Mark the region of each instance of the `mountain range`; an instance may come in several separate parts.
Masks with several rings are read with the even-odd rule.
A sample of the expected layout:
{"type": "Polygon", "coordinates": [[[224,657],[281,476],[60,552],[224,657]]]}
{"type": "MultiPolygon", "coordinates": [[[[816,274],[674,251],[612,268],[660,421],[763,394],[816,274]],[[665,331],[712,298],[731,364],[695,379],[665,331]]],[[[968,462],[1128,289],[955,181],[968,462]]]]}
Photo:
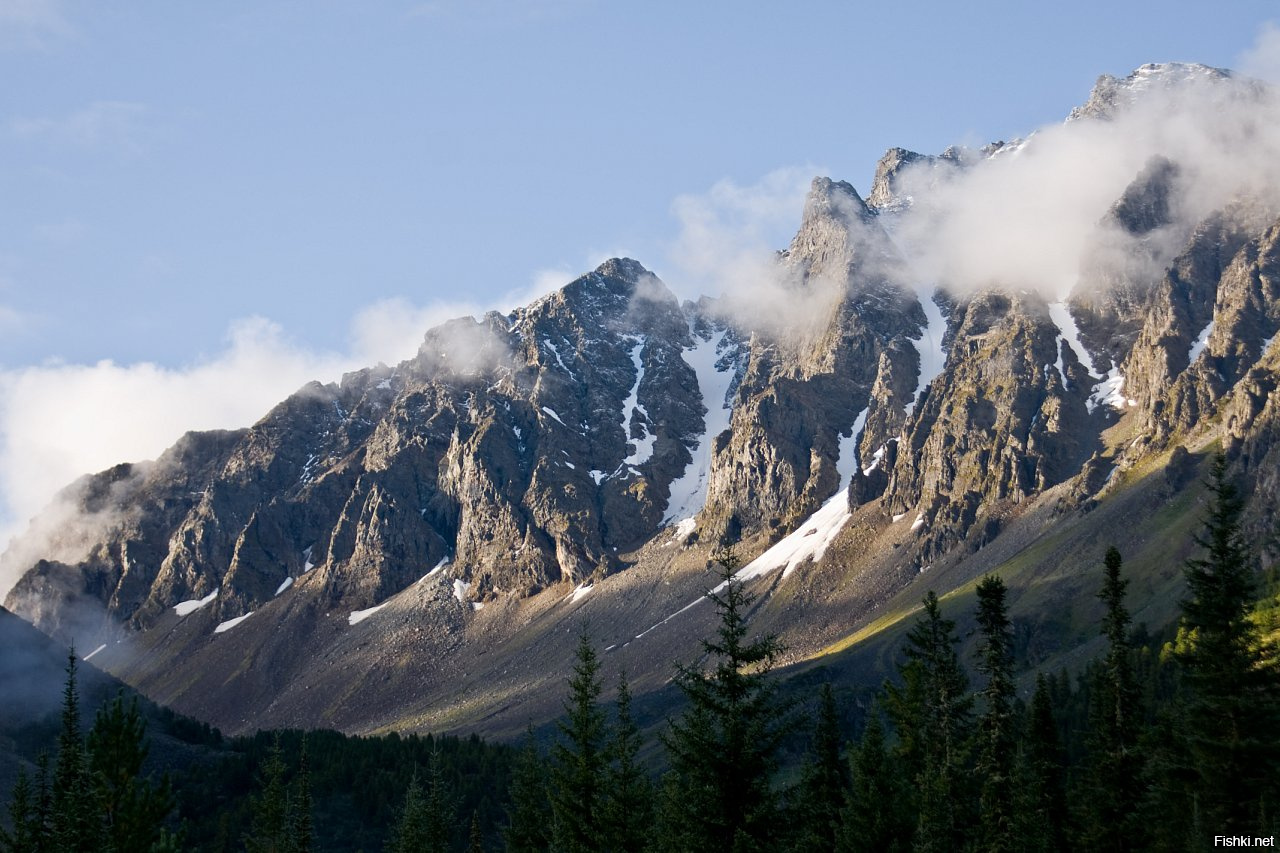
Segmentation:
{"type": "Polygon", "coordinates": [[[756,594],[752,629],[777,633],[787,646],[784,672],[877,684],[893,660],[894,641],[927,588],[961,613],[979,576],[998,571],[1008,584],[1020,655],[1029,670],[1077,665],[1097,648],[1097,570],[1107,544],[1119,546],[1133,579],[1134,617],[1159,631],[1173,620],[1203,503],[1206,459],[1222,452],[1248,497],[1245,523],[1264,569],[1278,557],[1273,524],[1280,495],[1280,346],[1280,191],[1236,147],[1267,152],[1275,92],[1227,71],[1169,63],[1099,80],[1088,100],[1053,132],[930,156],[891,148],[865,197],[844,181],[814,178],[791,245],[749,270],[719,297],[683,302],[639,261],[617,257],[525,307],[430,328],[414,358],[301,388],[248,429],[189,433],[155,461],[124,463],[72,483],[1,559],[22,573],[4,606],[153,699],[234,733],[275,726],[482,732],[505,737],[557,715],[578,635],[584,630],[601,649],[607,678],[625,669],[636,694],[662,695],[675,660],[694,660],[715,615],[703,599],[713,552],[732,545],[756,594]],[[1065,140],[1131,136],[1171,105],[1217,110],[1222,150],[1155,142],[1088,169],[1097,180],[1060,175],[1053,158],[1065,140]],[[1000,254],[1045,196],[1070,193],[1073,182],[1104,187],[1078,234],[1063,220],[1069,276],[1049,253],[1012,267],[1000,254]],[[981,216],[987,198],[1000,198],[999,215],[981,216]]]}

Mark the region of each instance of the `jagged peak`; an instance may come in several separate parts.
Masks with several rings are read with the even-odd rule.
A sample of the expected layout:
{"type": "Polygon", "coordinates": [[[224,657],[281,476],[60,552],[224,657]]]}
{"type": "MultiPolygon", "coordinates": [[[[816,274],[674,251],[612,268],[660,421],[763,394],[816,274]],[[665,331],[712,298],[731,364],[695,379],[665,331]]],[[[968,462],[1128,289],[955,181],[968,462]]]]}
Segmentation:
{"type": "Polygon", "coordinates": [[[932,159],[916,152],[899,147],[893,147],[888,149],[878,162],[870,193],[866,202],[870,208],[877,210],[891,206],[896,201],[895,184],[903,169],[922,160],[932,159]]]}
{"type": "Polygon", "coordinates": [[[1144,64],[1125,77],[1118,78],[1109,74],[1100,74],[1086,103],[1072,110],[1068,120],[1077,120],[1083,118],[1110,118],[1120,109],[1130,106],[1151,92],[1166,91],[1178,88],[1217,84],[1238,79],[1231,71],[1196,63],[1167,62],[1144,64]]]}
{"type": "Polygon", "coordinates": [[[594,272],[599,275],[621,279],[634,284],[647,278],[654,277],[653,273],[648,270],[639,262],[630,258],[621,258],[615,257],[607,260],[600,264],[594,272]]]}
{"type": "Polygon", "coordinates": [[[834,181],[828,177],[818,176],[813,179],[804,207],[801,230],[820,220],[836,220],[847,227],[857,220],[868,220],[872,215],[866,204],[852,185],[845,181],[834,181]]]}

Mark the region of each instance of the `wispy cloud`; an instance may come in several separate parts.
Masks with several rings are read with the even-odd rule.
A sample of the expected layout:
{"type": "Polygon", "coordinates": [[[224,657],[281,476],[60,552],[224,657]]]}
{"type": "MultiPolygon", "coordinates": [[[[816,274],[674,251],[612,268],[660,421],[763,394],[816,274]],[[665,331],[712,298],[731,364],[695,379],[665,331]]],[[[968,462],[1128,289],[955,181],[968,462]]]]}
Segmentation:
{"type": "Polygon", "coordinates": [[[64,12],[63,3],[58,0],[0,0],[0,50],[25,49],[44,49],[57,41],[73,36],[73,30],[64,12]]]}
{"type": "MultiPolygon", "coordinates": [[[[1246,194],[1265,195],[1274,203],[1280,186],[1280,99],[1253,81],[1190,68],[1140,71],[1131,83],[1127,103],[1106,120],[1082,119],[1040,129],[1021,150],[979,162],[941,182],[925,163],[905,172],[900,190],[916,201],[894,232],[919,277],[963,291],[992,286],[1033,289],[1055,299],[1066,295],[1076,284],[1088,255],[1105,235],[1104,215],[1153,157],[1167,158],[1179,166],[1181,177],[1171,204],[1176,222],[1143,240],[1151,248],[1161,248],[1165,255],[1153,259],[1152,273],[1157,273],[1184,234],[1209,213],[1246,194]]],[[[1280,38],[1264,33],[1257,56],[1261,59],[1280,52],[1280,38]]],[[[1134,240],[1128,234],[1114,234],[1113,241],[1134,240]]]]}
{"type": "Polygon", "coordinates": [[[11,136],[20,139],[28,139],[92,150],[113,150],[131,154],[141,153],[147,149],[151,138],[147,107],[139,102],[104,100],[94,102],[83,108],[61,116],[49,117],[18,117],[10,120],[7,128],[11,136]]]}
{"type": "Polygon", "coordinates": [[[1280,83],[1280,27],[1273,22],[1267,22],[1261,27],[1253,45],[1240,55],[1236,67],[1244,74],[1273,83],[1280,83]]]}
{"type": "MultiPolygon", "coordinates": [[[[505,311],[562,286],[575,275],[555,270],[534,275],[528,287],[513,291],[488,306],[462,301],[416,304],[406,298],[385,299],[365,307],[352,318],[347,353],[319,351],[297,343],[279,324],[257,316],[233,322],[221,352],[183,367],[167,367],[147,362],[128,364],[104,361],[93,364],[50,363],[0,372],[0,550],[52,501],[57,491],[83,475],[123,462],[156,458],[188,430],[248,427],[274,405],[311,380],[335,381],[345,372],[378,363],[396,364],[415,355],[428,330],[460,317],[478,316],[491,307],[505,311]]],[[[472,351],[472,360],[492,357],[499,345],[483,336],[483,328],[461,322],[438,331],[436,340],[446,340],[456,362],[472,351]]],[[[0,334],[25,326],[28,318],[0,304],[0,334]]],[[[0,576],[0,598],[17,578],[0,576]]]]}
{"type": "Polygon", "coordinates": [[[754,184],[744,185],[727,179],[719,181],[705,193],[680,195],[672,204],[672,212],[681,226],[678,235],[666,253],[673,266],[671,285],[685,296],[728,294],[759,278],[764,270],[774,267],[774,253],[786,245],[796,226],[812,178],[822,172],[817,166],[802,166],[775,170],[754,184]]]}

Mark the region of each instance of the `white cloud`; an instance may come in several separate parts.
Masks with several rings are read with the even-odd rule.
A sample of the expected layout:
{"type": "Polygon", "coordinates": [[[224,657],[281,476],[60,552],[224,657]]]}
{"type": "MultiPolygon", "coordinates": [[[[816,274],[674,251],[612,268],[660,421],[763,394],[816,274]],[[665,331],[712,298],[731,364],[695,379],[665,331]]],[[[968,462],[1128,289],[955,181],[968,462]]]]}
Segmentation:
{"type": "Polygon", "coordinates": [[[1099,222],[1152,157],[1166,157],[1181,168],[1180,191],[1174,201],[1175,224],[1169,232],[1184,233],[1204,216],[1243,193],[1268,193],[1273,200],[1280,181],[1280,110],[1274,94],[1238,77],[1224,80],[1196,72],[1175,86],[1140,76],[1136,82],[1137,99],[1108,120],[1081,119],[1045,128],[1035,133],[1021,150],[986,160],[943,181],[924,164],[908,170],[899,186],[916,201],[894,232],[919,277],[965,291],[990,286],[1033,289],[1060,298],[1076,284],[1087,249],[1100,237],[1099,222]]]}
{"type": "Polygon", "coordinates": [[[707,193],[681,195],[673,202],[672,211],[680,224],[680,233],[667,252],[673,269],[671,285],[685,296],[728,294],[742,289],[746,283],[756,281],[772,267],[775,250],[786,245],[795,228],[811,179],[821,171],[813,167],[791,167],[774,171],[754,184],[744,186],[727,179],[719,181],[707,193]]]}
{"type": "MultiPolygon", "coordinates": [[[[121,365],[107,360],[90,365],[56,363],[0,372],[0,517],[6,522],[0,530],[0,544],[25,528],[28,520],[45,507],[57,491],[85,473],[99,471],[120,462],[155,458],[187,430],[240,427],[253,423],[273,405],[311,379],[332,379],[355,366],[347,357],[310,352],[291,343],[278,325],[258,317],[235,322],[229,333],[226,350],[211,359],[178,370],[147,363],[121,365]]],[[[0,590],[7,590],[15,578],[0,576],[0,590]]]]}
{"type": "Polygon", "coordinates": [[[1273,22],[1267,22],[1262,26],[1254,43],[1250,48],[1241,54],[1236,67],[1244,74],[1273,83],[1280,83],[1280,28],[1273,22]]]}
{"type": "MultiPolygon", "coordinates": [[[[53,363],[0,371],[0,551],[40,512],[49,510],[44,527],[53,533],[88,519],[74,519],[68,508],[49,505],[56,493],[79,477],[123,462],[155,459],[186,431],[248,427],[289,394],[312,380],[336,381],[343,373],[380,362],[392,365],[414,356],[427,330],[456,318],[482,315],[486,307],[466,302],[439,302],[421,306],[400,297],[376,302],[357,313],[351,323],[348,353],[318,352],[292,342],[280,325],[259,316],[233,322],[222,351],[189,366],[170,368],[151,363],[119,364],[108,360],[92,364],[53,363]]],[[[500,357],[495,342],[468,324],[456,324],[441,332],[456,363],[465,368],[478,360],[500,357]]],[[[536,274],[529,288],[509,294],[496,303],[503,310],[549,292],[575,277],[556,270],[536,274]]],[[[25,321],[17,312],[0,305],[0,332],[25,321]]],[[[0,567],[0,599],[16,580],[0,567]]]]}
{"type": "Polygon", "coordinates": [[[356,363],[367,365],[378,363],[393,365],[414,356],[426,330],[449,320],[482,313],[476,304],[464,302],[438,302],[419,307],[401,296],[379,301],[361,310],[352,321],[351,346],[356,363]]]}

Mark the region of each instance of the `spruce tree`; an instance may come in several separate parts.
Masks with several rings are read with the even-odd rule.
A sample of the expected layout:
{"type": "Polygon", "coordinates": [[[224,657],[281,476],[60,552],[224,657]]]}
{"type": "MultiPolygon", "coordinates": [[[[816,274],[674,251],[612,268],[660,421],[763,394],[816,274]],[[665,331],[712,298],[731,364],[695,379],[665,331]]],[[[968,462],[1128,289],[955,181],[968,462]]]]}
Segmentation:
{"type": "Polygon", "coordinates": [[[285,779],[286,767],[283,757],[280,735],[276,733],[270,752],[262,767],[259,793],[252,801],[253,816],[250,833],[243,839],[248,853],[286,853],[289,844],[288,793],[285,779]]]}
{"type": "Polygon", "coordinates": [[[829,683],[824,683],[820,693],[819,707],[810,755],[804,766],[796,811],[799,835],[795,849],[815,853],[828,853],[835,848],[841,817],[849,785],[848,765],[843,754],[838,715],[833,691],[829,683]]]}
{"type": "Polygon", "coordinates": [[[445,853],[450,849],[451,831],[456,811],[456,805],[444,775],[440,754],[436,751],[429,762],[427,787],[423,788],[415,771],[406,794],[404,808],[400,819],[393,831],[390,849],[393,853],[445,853]]]}
{"type": "Polygon", "coordinates": [[[972,726],[972,698],[968,692],[968,682],[955,648],[958,643],[954,621],[943,618],[936,593],[929,591],[923,601],[923,613],[907,635],[906,660],[899,668],[901,683],[886,686],[886,707],[898,736],[898,755],[909,778],[913,780],[918,818],[912,846],[915,850],[945,853],[963,848],[972,810],[970,792],[967,782],[968,748],[972,726]]]}
{"type": "Polygon", "coordinates": [[[312,812],[312,800],[309,757],[308,753],[307,738],[304,733],[301,743],[297,779],[297,793],[290,803],[289,814],[290,831],[288,835],[289,843],[289,853],[310,853],[313,841],[314,830],[312,812]]]}
{"type": "Polygon", "coordinates": [[[0,849],[8,853],[28,853],[35,850],[39,833],[36,797],[25,769],[20,767],[8,807],[10,831],[0,825],[0,849]]]}
{"type": "Polygon", "coordinates": [[[651,785],[637,759],[641,743],[639,733],[631,713],[631,695],[625,673],[620,675],[616,704],[616,719],[608,749],[605,792],[602,805],[604,849],[621,853],[639,853],[648,846],[653,814],[651,785]]]}
{"type": "Polygon", "coordinates": [[[773,782],[777,770],[779,745],[792,726],[789,706],[780,700],[769,673],[783,647],[773,634],[748,640],[747,610],[753,598],[733,575],[739,564],[731,550],[717,554],[719,585],[707,594],[716,606],[720,623],[715,637],[702,643],[710,670],[678,664],[675,679],[689,706],[662,737],[672,772],[664,790],[662,842],[670,849],[743,853],[776,849],[783,828],[773,782]]]}
{"type": "Polygon", "coordinates": [[[1122,558],[1117,549],[1111,546],[1104,555],[1104,581],[1098,596],[1106,606],[1102,631],[1108,642],[1107,654],[1091,687],[1089,698],[1088,786],[1083,842],[1091,849],[1119,851],[1138,849],[1142,846],[1140,835],[1141,824],[1136,818],[1142,795],[1142,754],[1138,742],[1141,732],[1141,701],[1134,673],[1129,637],[1130,616],[1124,602],[1128,581],[1121,576],[1122,558]]]}
{"type": "Polygon", "coordinates": [[[146,725],[139,711],[136,697],[126,705],[122,694],[117,694],[113,701],[99,708],[87,739],[89,763],[105,825],[106,835],[116,851],[147,850],[160,839],[165,820],[174,807],[175,802],[167,777],[157,785],[142,777],[142,767],[148,753],[145,731],[146,725]]]}
{"type": "Polygon", "coordinates": [[[979,847],[992,853],[1004,853],[1019,848],[1014,832],[1013,775],[1016,743],[1015,696],[1012,668],[1012,633],[1007,611],[1005,584],[997,575],[988,575],[979,582],[976,591],[978,601],[977,622],[981,637],[977,668],[988,680],[980,695],[983,701],[983,712],[978,724],[978,742],[976,771],[980,786],[979,805],[979,847]]]}
{"type": "Polygon", "coordinates": [[[35,842],[34,850],[38,853],[47,853],[54,850],[53,823],[52,789],[49,754],[42,751],[37,758],[36,766],[34,822],[35,842]]]}
{"type": "Polygon", "coordinates": [[[426,797],[415,769],[409,785],[406,791],[404,804],[399,819],[392,830],[390,842],[387,848],[390,853],[416,853],[420,850],[427,850],[422,840],[426,833],[426,816],[427,810],[426,797]]]}
{"type": "Polygon", "coordinates": [[[503,834],[508,853],[536,853],[547,850],[550,844],[550,834],[547,830],[547,815],[549,807],[545,782],[545,763],[538,752],[532,729],[527,731],[524,747],[516,759],[510,790],[510,803],[508,807],[508,824],[503,834]]]}
{"type": "Polygon", "coordinates": [[[1276,670],[1263,653],[1255,625],[1250,618],[1255,592],[1253,557],[1241,529],[1242,498],[1235,484],[1228,478],[1226,460],[1221,455],[1214,461],[1209,489],[1212,496],[1203,534],[1195,540],[1205,553],[1185,564],[1189,596],[1182,602],[1182,624],[1188,639],[1180,656],[1189,693],[1186,709],[1186,737],[1198,781],[1196,787],[1202,814],[1201,826],[1215,834],[1242,835],[1261,834],[1260,816],[1277,808],[1273,796],[1280,767],[1277,732],[1280,728],[1280,699],[1276,670]]]}
{"type": "Polygon", "coordinates": [[[573,674],[569,680],[570,695],[565,705],[565,718],[559,722],[561,740],[553,747],[550,780],[550,798],[552,809],[552,835],[555,848],[566,853],[584,853],[601,849],[603,836],[601,795],[605,779],[605,712],[598,702],[601,689],[598,658],[585,632],[579,638],[573,674]]]}
{"type": "Polygon", "coordinates": [[[55,848],[63,853],[89,853],[100,850],[102,825],[99,809],[80,726],[79,698],[76,675],[77,659],[73,648],[69,653],[63,699],[62,726],[58,741],[58,753],[54,771],[51,798],[52,822],[52,838],[55,848]]]}
{"type": "Polygon", "coordinates": [[[887,749],[884,730],[878,708],[872,707],[858,749],[850,756],[851,783],[842,811],[835,849],[841,853],[904,853],[909,850],[915,817],[909,807],[908,787],[897,763],[887,749]]]}
{"type": "Polygon", "coordinates": [[[483,836],[479,821],[478,813],[473,810],[470,825],[468,844],[468,853],[484,853],[483,836]]]}
{"type": "Polygon", "coordinates": [[[1052,708],[1052,699],[1048,680],[1042,673],[1038,675],[1019,756],[1015,797],[1015,834],[1021,849],[1031,853],[1051,853],[1065,848],[1066,803],[1064,757],[1052,708]]]}

